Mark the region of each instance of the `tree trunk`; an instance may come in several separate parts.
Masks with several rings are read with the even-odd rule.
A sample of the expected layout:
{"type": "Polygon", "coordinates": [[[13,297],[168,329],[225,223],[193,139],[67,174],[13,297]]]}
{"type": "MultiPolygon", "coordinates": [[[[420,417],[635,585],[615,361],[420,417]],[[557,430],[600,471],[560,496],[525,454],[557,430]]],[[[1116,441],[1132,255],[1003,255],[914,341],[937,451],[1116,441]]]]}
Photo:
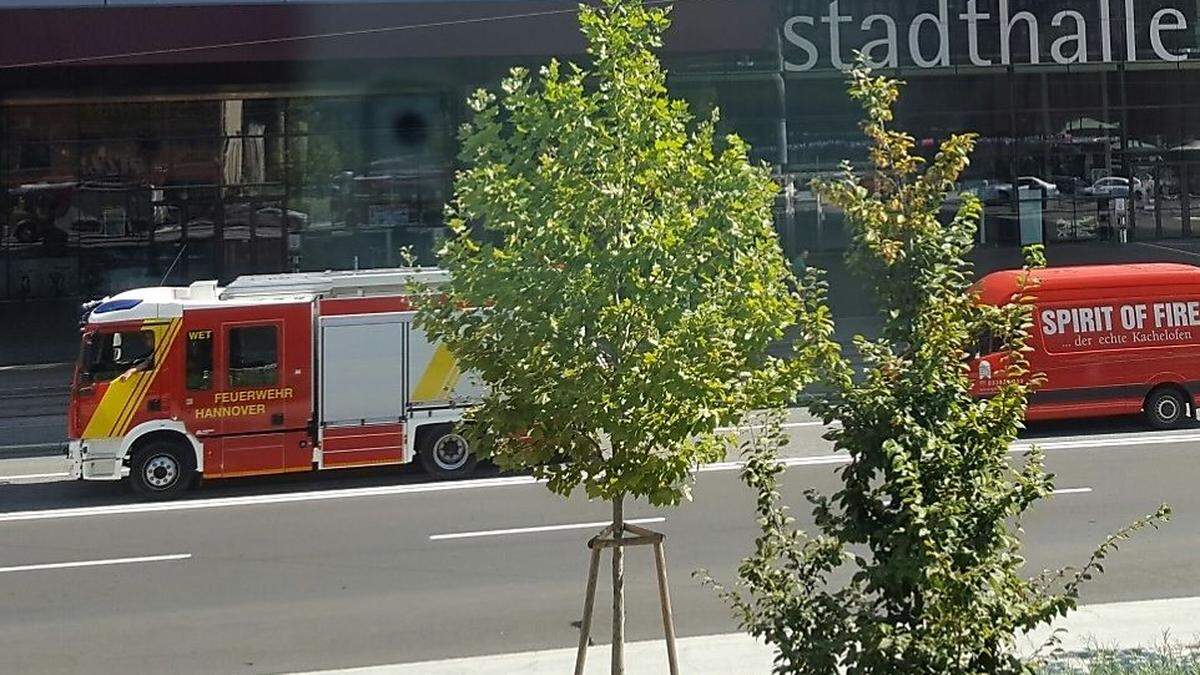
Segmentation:
{"type": "Polygon", "coordinates": [[[625,675],[624,661],[625,621],[624,598],[624,579],[623,548],[620,544],[624,529],[623,508],[623,496],[618,496],[613,501],[613,537],[619,542],[613,549],[612,576],[613,603],[612,608],[612,654],[611,671],[612,675],[625,675]]]}

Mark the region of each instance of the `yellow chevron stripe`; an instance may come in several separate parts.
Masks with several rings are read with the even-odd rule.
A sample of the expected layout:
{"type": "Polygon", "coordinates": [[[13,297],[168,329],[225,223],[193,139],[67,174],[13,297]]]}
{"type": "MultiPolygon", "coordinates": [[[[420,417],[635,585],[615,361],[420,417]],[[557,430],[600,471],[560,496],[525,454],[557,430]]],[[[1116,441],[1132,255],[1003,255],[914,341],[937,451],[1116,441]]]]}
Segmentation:
{"type": "Polygon", "coordinates": [[[128,380],[132,382],[132,386],[119,413],[113,421],[112,426],[106,434],[110,437],[117,437],[121,435],[120,430],[125,420],[136,411],[137,405],[144,391],[149,378],[147,372],[137,372],[129,375],[128,380]]]}
{"type": "MultiPolygon", "coordinates": [[[[121,428],[125,420],[136,411],[139,402],[150,381],[149,373],[140,371],[129,374],[129,379],[133,381],[133,385],[120,412],[114,420],[113,425],[109,432],[109,436],[116,437],[121,435],[121,428]]],[[[155,336],[155,346],[154,357],[157,358],[158,351],[157,347],[160,336],[157,331],[153,331],[155,336]]]]}
{"type": "Polygon", "coordinates": [[[109,382],[104,394],[88,423],[83,433],[83,438],[87,439],[112,437],[119,420],[124,414],[126,409],[135,390],[140,384],[146,373],[134,373],[109,382]]]}
{"type": "Polygon", "coordinates": [[[449,392],[453,390],[460,376],[460,371],[457,361],[445,346],[438,345],[425,372],[414,389],[412,396],[414,402],[424,402],[444,399],[449,392]]]}
{"type": "Polygon", "coordinates": [[[115,428],[113,435],[119,437],[127,433],[134,417],[140,409],[146,393],[157,376],[176,337],[179,333],[183,322],[177,318],[168,324],[145,325],[156,334],[156,347],[154,357],[154,367],[151,372],[147,373],[138,390],[132,398],[133,403],[115,428]]]}
{"type": "MultiPolygon", "coordinates": [[[[133,388],[129,392],[121,411],[113,422],[113,426],[109,432],[109,437],[118,437],[123,435],[122,428],[130,417],[136,413],[142,397],[152,378],[150,373],[141,371],[129,374],[130,379],[134,380],[133,388]]],[[[152,354],[157,368],[163,341],[164,324],[146,321],[142,324],[141,328],[151,331],[154,338],[154,350],[152,354]]]]}
{"type": "Polygon", "coordinates": [[[138,395],[138,402],[131,410],[122,427],[118,429],[118,435],[123,435],[127,432],[133,417],[140,407],[145,395],[157,377],[165,362],[175,340],[181,331],[182,323],[181,318],[171,321],[164,329],[160,341],[156,346],[154,368],[149,374],[142,389],[138,395]]]}

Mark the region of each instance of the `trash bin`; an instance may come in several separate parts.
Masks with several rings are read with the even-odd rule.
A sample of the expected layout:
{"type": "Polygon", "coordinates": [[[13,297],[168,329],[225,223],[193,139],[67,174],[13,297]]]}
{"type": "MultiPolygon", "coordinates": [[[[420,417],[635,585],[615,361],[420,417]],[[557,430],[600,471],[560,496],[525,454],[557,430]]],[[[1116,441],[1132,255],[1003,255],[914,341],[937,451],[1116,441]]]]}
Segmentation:
{"type": "Polygon", "coordinates": [[[1036,188],[1020,187],[1018,192],[1020,245],[1024,246],[1044,243],[1043,198],[1042,189],[1036,188]]]}

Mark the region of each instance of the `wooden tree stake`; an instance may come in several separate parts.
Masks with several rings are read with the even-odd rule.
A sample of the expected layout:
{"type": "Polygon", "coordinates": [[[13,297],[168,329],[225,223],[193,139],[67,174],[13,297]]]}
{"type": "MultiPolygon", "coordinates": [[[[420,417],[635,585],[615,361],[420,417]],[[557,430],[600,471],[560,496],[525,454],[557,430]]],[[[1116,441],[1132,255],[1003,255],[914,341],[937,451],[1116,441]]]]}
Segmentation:
{"type": "Polygon", "coordinates": [[[667,650],[670,675],[679,675],[673,615],[669,592],[665,556],[664,535],[635,525],[624,524],[623,531],[635,536],[617,538],[612,536],[613,527],[607,527],[589,541],[588,546],[591,552],[583,615],[580,627],[580,636],[575,667],[575,675],[584,675],[596,593],[601,551],[606,548],[621,549],[632,546],[654,546],[655,567],[667,650]]]}

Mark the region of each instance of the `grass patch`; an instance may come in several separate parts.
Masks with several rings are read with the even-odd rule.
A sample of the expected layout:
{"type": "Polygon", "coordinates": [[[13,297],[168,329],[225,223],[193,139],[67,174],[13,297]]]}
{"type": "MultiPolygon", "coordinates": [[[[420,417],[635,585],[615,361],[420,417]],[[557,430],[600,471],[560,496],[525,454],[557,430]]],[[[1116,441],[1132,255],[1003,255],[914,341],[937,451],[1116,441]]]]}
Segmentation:
{"type": "Polygon", "coordinates": [[[1039,675],[1200,675],[1200,653],[1195,646],[1184,646],[1163,640],[1164,644],[1150,648],[1125,649],[1091,648],[1081,652],[1061,653],[1050,656],[1039,671],[1039,675]]]}

